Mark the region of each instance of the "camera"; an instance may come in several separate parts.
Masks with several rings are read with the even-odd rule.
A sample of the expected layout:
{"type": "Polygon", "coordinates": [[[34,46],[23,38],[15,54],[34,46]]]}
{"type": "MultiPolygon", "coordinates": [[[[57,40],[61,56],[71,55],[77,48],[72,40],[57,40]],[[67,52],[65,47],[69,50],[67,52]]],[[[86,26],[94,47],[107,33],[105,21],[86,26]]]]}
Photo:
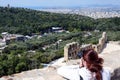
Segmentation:
{"type": "Polygon", "coordinates": [[[82,58],[83,56],[83,51],[79,51],[77,55],[79,57],[77,58],[82,58]]]}

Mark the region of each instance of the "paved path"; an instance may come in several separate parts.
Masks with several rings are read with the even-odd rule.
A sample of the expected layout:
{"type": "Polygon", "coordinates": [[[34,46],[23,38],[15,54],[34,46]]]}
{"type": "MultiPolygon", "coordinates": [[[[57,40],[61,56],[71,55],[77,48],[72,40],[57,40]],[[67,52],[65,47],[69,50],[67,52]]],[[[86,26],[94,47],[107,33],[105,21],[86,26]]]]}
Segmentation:
{"type": "Polygon", "coordinates": [[[103,56],[104,62],[104,66],[110,67],[111,68],[111,72],[113,72],[115,69],[120,68],[120,44],[112,43],[108,43],[103,51],[100,55],[102,58],[103,56]]]}

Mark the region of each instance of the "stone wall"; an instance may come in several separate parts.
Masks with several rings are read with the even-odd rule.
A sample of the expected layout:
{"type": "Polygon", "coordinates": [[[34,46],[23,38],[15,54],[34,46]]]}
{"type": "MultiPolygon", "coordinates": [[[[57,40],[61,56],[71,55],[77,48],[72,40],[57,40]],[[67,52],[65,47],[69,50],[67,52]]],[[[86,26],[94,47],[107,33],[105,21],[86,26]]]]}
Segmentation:
{"type": "Polygon", "coordinates": [[[99,53],[102,51],[105,46],[106,40],[107,42],[107,36],[105,31],[104,33],[103,31],[102,36],[99,40],[99,41],[97,45],[93,45],[93,46],[96,52],[97,51],[99,53]]]}
{"type": "Polygon", "coordinates": [[[91,49],[93,49],[93,48],[92,44],[85,44],[87,45],[83,45],[80,47],[80,51],[91,49]]]}
{"type": "Polygon", "coordinates": [[[64,60],[67,61],[70,59],[76,59],[77,58],[77,54],[79,51],[80,50],[79,43],[75,42],[71,42],[73,43],[66,44],[66,46],[64,48],[64,60]]]}
{"type": "Polygon", "coordinates": [[[70,59],[76,59],[77,57],[78,52],[89,49],[95,49],[96,52],[100,53],[103,49],[107,40],[106,32],[104,32],[103,31],[102,36],[99,40],[99,43],[97,45],[89,44],[80,46],[78,42],[74,42],[67,44],[66,45],[64,48],[64,60],[67,61],[70,59]]]}
{"type": "Polygon", "coordinates": [[[73,43],[66,44],[66,46],[64,48],[64,61],[66,61],[66,62],[70,59],[76,59],[77,57],[78,52],[89,49],[93,48],[91,44],[84,45],[80,46],[79,43],[75,42],[71,42],[73,43]]]}

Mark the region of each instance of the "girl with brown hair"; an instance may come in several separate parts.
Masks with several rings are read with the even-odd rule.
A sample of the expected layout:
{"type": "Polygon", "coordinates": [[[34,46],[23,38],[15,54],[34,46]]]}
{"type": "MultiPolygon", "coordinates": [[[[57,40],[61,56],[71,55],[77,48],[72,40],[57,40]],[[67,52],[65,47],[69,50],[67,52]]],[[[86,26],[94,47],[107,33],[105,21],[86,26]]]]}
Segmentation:
{"type": "Polygon", "coordinates": [[[64,66],[58,69],[58,74],[68,79],[69,80],[110,80],[110,72],[107,70],[103,68],[103,59],[99,57],[97,52],[92,49],[87,50],[83,51],[83,53],[80,64],[79,66],[75,65],[69,66],[64,66]]]}

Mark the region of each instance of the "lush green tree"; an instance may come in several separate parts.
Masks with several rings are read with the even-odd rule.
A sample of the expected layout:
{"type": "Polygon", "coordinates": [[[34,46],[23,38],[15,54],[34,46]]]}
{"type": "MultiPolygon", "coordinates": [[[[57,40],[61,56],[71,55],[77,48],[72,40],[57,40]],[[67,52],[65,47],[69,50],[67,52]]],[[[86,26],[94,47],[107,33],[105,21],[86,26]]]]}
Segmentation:
{"type": "Polygon", "coordinates": [[[18,64],[17,65],[15,68],[16,72],[19,72],[27,70],[26,69],[26,63],[22,62],[18,64]]]}

